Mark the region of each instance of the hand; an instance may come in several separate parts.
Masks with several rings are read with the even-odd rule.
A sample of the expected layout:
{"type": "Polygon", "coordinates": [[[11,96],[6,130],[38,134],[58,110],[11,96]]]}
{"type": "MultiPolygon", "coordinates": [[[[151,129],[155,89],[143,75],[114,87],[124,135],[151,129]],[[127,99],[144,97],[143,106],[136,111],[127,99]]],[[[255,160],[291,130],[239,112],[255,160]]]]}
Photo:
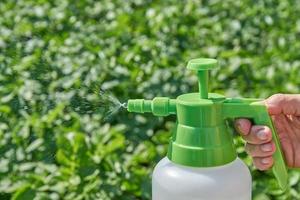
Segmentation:
{"type": "MultiPolygon", "coordinates": [[[[264,101],[272,118],[279,137],[283,153],[285,157],[286,163],[289,167],[300,167],[300,94],[275,94],[264,101]]],[[[270,128],[266,126],[256,125],[252,125],[250,121],[246,119],[237,119],[235,125],[237,130],[247,142],[245,147],[246,151],[249,155],[253,157],[254,164],[258,169],[263,170],[267,170],[272,166],[274,161],[272,156],[275,151],[275,145],[272,139],[272,134],[270,128]]]]}

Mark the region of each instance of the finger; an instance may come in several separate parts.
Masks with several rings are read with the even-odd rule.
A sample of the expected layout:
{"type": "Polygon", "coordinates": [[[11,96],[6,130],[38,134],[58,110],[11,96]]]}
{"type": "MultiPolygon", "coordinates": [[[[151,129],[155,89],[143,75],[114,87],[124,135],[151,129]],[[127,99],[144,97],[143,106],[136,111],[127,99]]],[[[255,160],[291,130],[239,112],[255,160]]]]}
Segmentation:
{"type": "Polygon", "coordinates": [[[274,143],[273,142],[269,142],[264,144],[259,145],[255,145],[247,143],[245,147],[246,152],[251,156],[254,157],[265,157],[272,156],[275,151],[276,148],[274,143]]]}
{"type": "Polygon", "coordinates": [[[249,133],[251,129],[251,124],[250,120],[246,119],[237,119],[235,122],[235,127],[238,132],[242,135],[246,135],[249,134],[249,133]]]}
{"type": "Polygon", "coordinates": [[[265,157],[259,158],[261,157],[255,157],[253,158],[253,162],[256,168],[258,168],[260,170],[267,170],[271,168],[273,164],[273,162],[274,162],[272,157],[270,155],[269,157],[265,157]]]}
{"type": "Polygon", "coordinates": [[[268,108],[269,114],[274,115],[276,115],[282,113],[286,115],[293,115],[300,116],[300,94],[275,94],[265,100],[265,103],[268,108]]]}
{"type": "Polygon", "coordinates": [[[270,128],[266,126],[257,125],[253,125],[255,126],[252,126],[249,134],[247,135],[242,135],[243,139],[247,141],[248,143],[253,144],[263,144],[271,141],[272,139],[272,134],[270,128]]]}

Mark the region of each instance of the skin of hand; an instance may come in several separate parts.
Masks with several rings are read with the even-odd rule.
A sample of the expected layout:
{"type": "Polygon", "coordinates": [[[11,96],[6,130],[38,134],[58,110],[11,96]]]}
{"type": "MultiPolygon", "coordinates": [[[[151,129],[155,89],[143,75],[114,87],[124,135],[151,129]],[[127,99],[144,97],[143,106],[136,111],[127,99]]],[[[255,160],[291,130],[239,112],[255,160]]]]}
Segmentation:
{"type": "MultiPolygon", "coordinates": [[[[285,157],[286,163],[291,168],[300,167],[300,94],[275,94],[264,101],[269,113],[273,120],[274,125],[277,131],[281,145],[282,150],[285,157]]],[[[254,125],[247,119],[237,119],[235,122],[235,126],[238,131],[246,142],[245,150],[249,155],[253,157],[253,164],[260,170],[267,170],[272,166],[274,161],[272,156],[275,151],[275,145],[272,139],[272,134],[270,128],[266,126],[254,125]]]]}

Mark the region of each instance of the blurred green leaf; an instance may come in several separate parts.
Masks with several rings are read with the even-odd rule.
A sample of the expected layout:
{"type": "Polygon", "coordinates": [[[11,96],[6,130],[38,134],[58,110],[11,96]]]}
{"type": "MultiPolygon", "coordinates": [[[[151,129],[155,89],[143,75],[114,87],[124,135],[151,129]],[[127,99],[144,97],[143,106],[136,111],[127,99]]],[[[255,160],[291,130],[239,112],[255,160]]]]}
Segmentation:
{"type": "MultiPolygon", "coordinates": [[[[132,114],[121,108],[113,115],[108,118],[105,110],[116,109],[117,104],[106,102],[103,93],[114,96],[122,103],[131,98],[152,98],[156,96],[168,96],[174,98],[180,94],[197,90],[197,77],[185,68],[188,60],[199,57],[208,57],[217,58],[220,64],[219,69],[211,71],[210,90],[231,97],[240,96],[265,98],[274,93],[299,93],[300,77],[300,64],[299,60],[300,44],[299,36],[300,30],[300,4],[295,1],[282,0],[250,1],[223,0],[205,1],[200,0],[186,1],[160,1],[84,0],[80,1],[62,0],[20,0],[16,1],[2,0],[0,4],[0,133],[0,199],[101,199],[105,200],[132,199],[142,200],[151,198],[151,174],[156,163],[166,155],[168,142],[176,121],[175,117],[157,118],[149,114],[141,115],[132,114]]],[[[253,199],[258,200],[300,199],[299,171],[290,169],[290,188],[282,193],[271,174],[258,171],[253,167],[251,158],[245,153],[243,140],[237,136],[235,140],[237,152],[250,168],[253,178],[253,199]]]]}
{"type": "Polygon", "coordinates": [[[12,196],[12,200],[30,200],[34,199],[34,198],[36,194],[36,193],[33,189],[32,190],[30,185],[26,185],[17,190],[15,194],[12,196]]]}

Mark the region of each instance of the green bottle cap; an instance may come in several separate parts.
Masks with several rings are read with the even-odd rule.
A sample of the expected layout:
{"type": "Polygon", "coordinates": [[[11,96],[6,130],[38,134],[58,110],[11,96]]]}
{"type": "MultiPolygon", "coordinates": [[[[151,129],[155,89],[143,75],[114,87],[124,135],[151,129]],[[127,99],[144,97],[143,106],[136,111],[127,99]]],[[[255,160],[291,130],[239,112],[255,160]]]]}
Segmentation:
{"type": "Polygon", "coordinates": [[[197,167],[209,167],[223,165],[232,162],[237,156],[233,143],[232,135],[228,130],[226,126],[225,121],[222,115],[222,107],[225,97],[221,95],[217,94],[208,93],[208,70],[213,69],[217,67],[217,59],[199,58],[188,61],[187,68],[197,71],[199,89],[199,93],[190,93],[181,95],[177,97],[177,103],[176,107],[178,124],[177,122],[177,129],[170,141],[168,154],[168,158],[174,162],[179,164],[197,167]]]}

